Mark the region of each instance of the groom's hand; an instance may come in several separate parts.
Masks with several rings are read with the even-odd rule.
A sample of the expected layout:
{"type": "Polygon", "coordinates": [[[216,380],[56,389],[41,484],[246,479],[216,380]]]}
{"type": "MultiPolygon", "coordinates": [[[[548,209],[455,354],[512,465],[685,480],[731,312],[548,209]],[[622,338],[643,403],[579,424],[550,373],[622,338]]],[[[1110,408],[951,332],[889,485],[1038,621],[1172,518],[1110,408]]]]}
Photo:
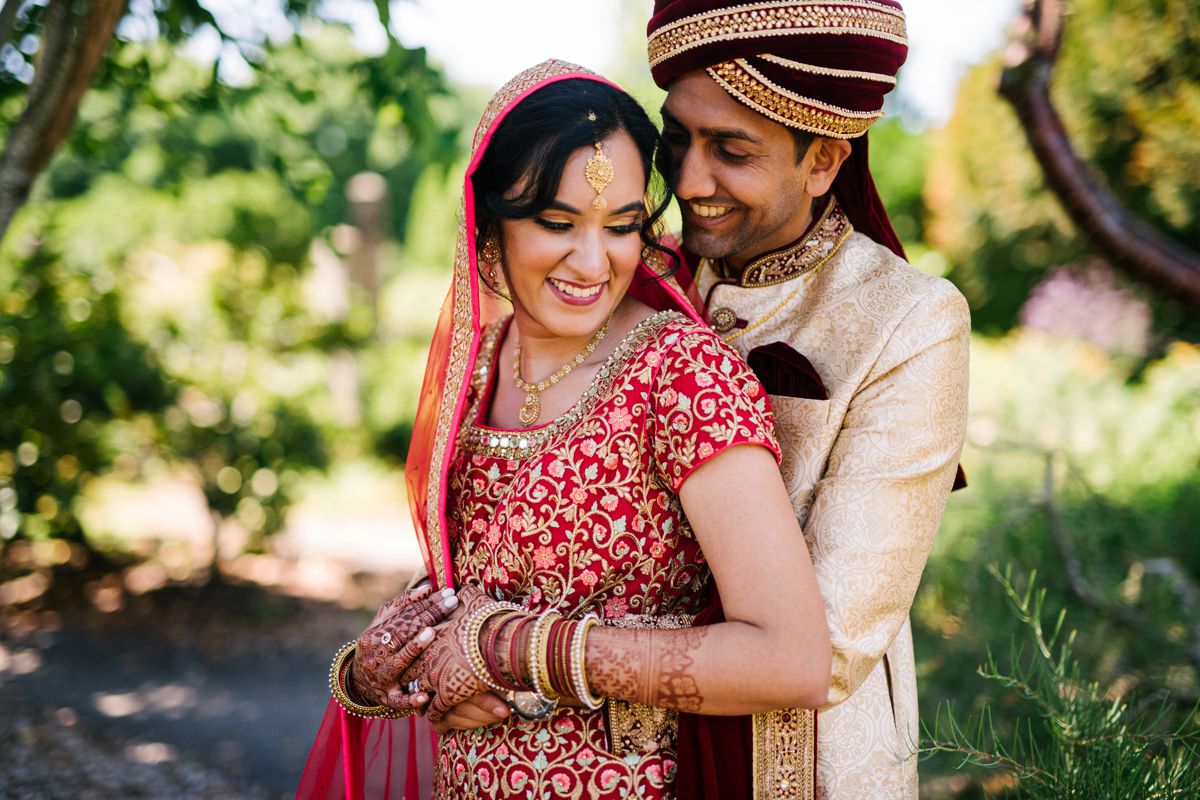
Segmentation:
{"type": "Polygon", "coordinates": [[[494,725],[506,719],[511,713],[506,703],[492,692],[485,692],[460,703],[450,709],[433,725],[434,729],[441,736],[452,730],[466,730],[494,725]]]}

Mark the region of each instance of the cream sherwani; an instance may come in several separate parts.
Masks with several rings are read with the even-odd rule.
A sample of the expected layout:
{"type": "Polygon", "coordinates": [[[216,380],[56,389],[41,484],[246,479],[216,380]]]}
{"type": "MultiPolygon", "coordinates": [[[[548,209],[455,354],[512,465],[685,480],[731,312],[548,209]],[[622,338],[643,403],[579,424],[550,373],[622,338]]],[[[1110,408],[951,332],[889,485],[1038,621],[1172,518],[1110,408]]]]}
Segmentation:
{"type": "MultiPolygon", "coordinates": [[[[744,324],[724,334],[744,357],[755,347],[781,341],[808,358],[827,389],[828,400],[771,396],[783,451],[782,472],[811,551],[820,590],[826,603],[833,646],[833,678],[828,704],[817,714],[816,795],[819,800],[892,800],[917,797],[918,711],[910,609],[955,476],[965,432],[967,405],[969,311],[962,296],[951,283],[918,271],[871,239],[853,232],[835,206],[801,245],[758,259],[751,266],[765,285],[717,285],[713,269],[701,263],[696,284],[711,313],[729,308],[744,324]]],[[[758,787],[756,797],[786,797],[790,791],[758,787]]],[[[756,726],[756,758],[764,756],[756,726]]]]}

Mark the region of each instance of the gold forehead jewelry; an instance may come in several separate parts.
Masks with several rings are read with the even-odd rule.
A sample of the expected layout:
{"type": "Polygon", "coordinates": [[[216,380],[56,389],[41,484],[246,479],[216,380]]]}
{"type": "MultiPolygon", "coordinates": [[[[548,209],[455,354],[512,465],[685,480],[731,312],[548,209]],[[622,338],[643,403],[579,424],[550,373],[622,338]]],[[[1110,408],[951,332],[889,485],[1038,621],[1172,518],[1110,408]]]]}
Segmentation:
{"type": "Polygon", "coordinates": [[[598,140],[595,144],[595,154],[588,160],[585,170],[585,175],[588,183],[597,194],[592,206],[596,209],[603,209],[607,207],[607,202],[601,193],[612,181],[614,177],[614,170],[612,162],[604,153],[602,143],[598,140]]]}

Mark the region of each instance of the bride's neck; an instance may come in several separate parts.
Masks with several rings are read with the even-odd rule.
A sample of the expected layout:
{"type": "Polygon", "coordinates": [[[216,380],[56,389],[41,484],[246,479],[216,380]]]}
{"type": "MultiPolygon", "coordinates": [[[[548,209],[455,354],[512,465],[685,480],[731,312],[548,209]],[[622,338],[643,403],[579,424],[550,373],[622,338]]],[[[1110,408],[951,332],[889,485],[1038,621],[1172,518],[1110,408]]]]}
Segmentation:
{"type": "MultiPolygon", "coordinates": [[[[555,372],[585,349],[597,331],[591,331],[580,337],[566,337],[554,335],[518,312],[514,317],[512,331],[515,341],[520,343],[522,376],[526,381],[537,383],[555,372]]],[[[603,355],[604,347],[602,341],[588,360],[594,360],[597,355],[603,355]]],[[[622,313],[619,306],[613,316],[614,320],[622,313]]]]}

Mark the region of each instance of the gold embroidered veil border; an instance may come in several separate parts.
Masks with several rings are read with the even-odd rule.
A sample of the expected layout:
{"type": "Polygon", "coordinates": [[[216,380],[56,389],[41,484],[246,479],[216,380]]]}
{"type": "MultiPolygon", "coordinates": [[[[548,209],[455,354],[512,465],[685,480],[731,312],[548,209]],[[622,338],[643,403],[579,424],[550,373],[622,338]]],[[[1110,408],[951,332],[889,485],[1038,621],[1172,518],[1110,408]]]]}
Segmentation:
{"type": "Polygon", "coordinates": [[[524,95],[553,81],[574,77],[604,80],[585,68],[559,60],[548,60],[515,76],[496,93],[487,106],[474,135],[459,219],[451,288],[440,313],[430,352],[406,467],[406,479],[414,526],[429,573],[438,587],[454,585],[445,520],[447,471],[456,443],[458,417],[462,412],[469,383],[467,379],[478,352],[482,330],[502,317],[506,310],[500,299],[481,284],[477,268],[474,214],[471,178],[494,131],[504,117],[524,95]]]}

